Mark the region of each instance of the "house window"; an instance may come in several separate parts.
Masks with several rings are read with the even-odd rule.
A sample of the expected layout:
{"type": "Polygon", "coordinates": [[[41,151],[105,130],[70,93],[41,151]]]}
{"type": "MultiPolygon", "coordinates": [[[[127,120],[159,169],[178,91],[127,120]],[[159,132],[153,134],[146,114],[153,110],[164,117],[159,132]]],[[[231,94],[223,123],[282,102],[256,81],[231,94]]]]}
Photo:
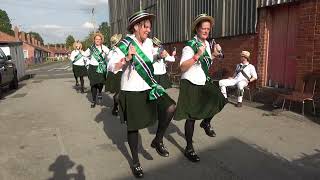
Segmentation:
{"type": "Polygon", "coordinates": [[[23,50],[24,57],[25,59],[29,58],[28,55],[28,51],[27,50],[23,50]]]}

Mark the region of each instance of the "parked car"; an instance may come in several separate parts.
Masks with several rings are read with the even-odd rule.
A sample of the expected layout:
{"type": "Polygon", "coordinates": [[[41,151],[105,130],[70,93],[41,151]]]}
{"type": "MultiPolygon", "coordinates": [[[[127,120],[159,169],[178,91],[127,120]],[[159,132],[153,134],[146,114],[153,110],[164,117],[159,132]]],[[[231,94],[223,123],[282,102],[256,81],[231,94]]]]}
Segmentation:
{"type": "Polygon", "coordinates": [[[9,86],[11,90],[12,89],[18,89],[18,83],[17,70],[15,65],[12,61],[12,60],[11,56],[6,56],[2,50],[0,48],[0,95],[1,97],[2,88],[6,87],[4,86],[9,86]]]}

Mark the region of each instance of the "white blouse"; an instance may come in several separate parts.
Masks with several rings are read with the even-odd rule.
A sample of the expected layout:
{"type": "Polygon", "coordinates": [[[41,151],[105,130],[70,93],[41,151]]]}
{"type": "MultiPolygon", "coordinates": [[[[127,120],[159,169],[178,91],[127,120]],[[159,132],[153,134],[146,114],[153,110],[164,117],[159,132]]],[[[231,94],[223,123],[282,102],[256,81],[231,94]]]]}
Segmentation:
{"type": "MultiPolygon", "coordinates": [[[[126,91],[138,91],[136,92],[148,90],[152,88],[142,79],[142,78],[133,67],[127,61],[127,63],[124,67],[122,76],[121,81],[121,90],[126,91]]],[[[138,42],[134,35],[127,35],[137,42],[140,48],[149,59],[153,62],[153,45],[152,40],[148,38],[144,41],[142,45],[138,42]]],[[[120,70],[115,70],[115,64],[121,62],[121,59],[125,58],[125,56],[119,48],[118,48],[114,50],[118,53],[114,53],[110,59],[109,63],[108,64],[108,70],[112,72],[116,73],[120,70]]]]}
{"type": "MultiPolygon", "coordinates": [[[[90,65],[97,66],[99,65],[98,61],[96,60],[92,54],[92,53],[89,47],[84,53],[83,51],[83,55],[90,58],[90,63],[89,61],[90,65]]],[[[104,45],[102,45],[99,47],[96,48],[101,52],[103,52],[102,54],[104,58],[110,51],[109,48],[104,45]]]]}
{"type": "Polygon", "coordinates": [[[78,50],[74,50],[71,52],[70,59],[72,61],[73,65],[82,66],[84,66],[86,64],[87,58],[83,56],[78,60],[75,62],[74,61],[76,56],[80,53],[82,53],[78,50]]]}
{"type": "MultiPolygon", "coordinates": [[[[206,76],[201,66],[201,64],[199,60],[198,62],[194,63],[187,71],[182,73],[181,79],[185,79],[196,85],[205,85],[206,81],[206,76]]],[[[195,54],[192,48],[188,46],[185,46],[183,49],[180,65],[185,61],[186,61],[192,58],[195,54]]],[[[211,55],[211,50],[208,41],[205,41],[206,45],[206,50],[209,54],[210,58],[212,58],[211,55]]]]}
{"type": "MultiPolygon", "coordinates": [[[[113,56],[117,56],[115,57],[119,56],[119,50],[121,52],[119,48],[117,47],[113,48],[115,49],[111,49],[107,57],[108,62],[110,62],[110,60],[111,60],[113,56]]],[[[121,69],[117,71],[122,71],[122,69],[121,69]]],[[[109,70],[109,71],[113,72],[110,70],[109,70]]]]}
{"type": "MultiPolygon", "coordinates": [[[[162,59],[154,60],[153,66],[154,70],[154,74],[157,75],[161,75],[166,74],[166,66],[165,61],[171,62],[175,62],[175,58],[172,56],[168,56],[164,59],[162,59]]],[[[159,48],[153,48],[153,53],[154,55],[158,55],[158,52],[159,48]]]]}

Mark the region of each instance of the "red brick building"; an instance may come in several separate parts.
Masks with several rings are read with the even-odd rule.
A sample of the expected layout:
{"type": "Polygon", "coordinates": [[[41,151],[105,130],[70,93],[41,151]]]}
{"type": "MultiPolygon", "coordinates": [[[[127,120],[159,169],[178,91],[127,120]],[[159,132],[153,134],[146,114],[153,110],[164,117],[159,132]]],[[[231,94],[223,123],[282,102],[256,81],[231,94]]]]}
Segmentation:
{"type": "MultiPolygon", "coordinates": [[[[286,0],[280,1],[268,0],[224,1],[188,0],[166,1],[147,0],[135,1],[130,1],[109,0],[111,32],[126,34],[127,17],[140,8],[144,9],[157,15],[153,27],[153,34],[165,43],[166,48],[170,51],[176,46],[179,60],[183,46],[186,40],[191,39],[190,27],[193,19],[199,14],[204,13],[214,16],[215,20],[215,26],[212,35],[223,48],[225,59],[219,62],[216,62],[211,70],[212,76],[227,76],[233,74],[236,64],[239,63],[239,53],[243,50],[247,50],[251,52],[252,56],[251,63],[255,65],[258,73],[258,80],[255,84],[260,87],[269,86],[279,88],[300,89],[303,77],[310,72],[320,71],[320,0],[286,0]]],[[[179,62],[176,62],[171,70],[177,71],[179,62]]]]}

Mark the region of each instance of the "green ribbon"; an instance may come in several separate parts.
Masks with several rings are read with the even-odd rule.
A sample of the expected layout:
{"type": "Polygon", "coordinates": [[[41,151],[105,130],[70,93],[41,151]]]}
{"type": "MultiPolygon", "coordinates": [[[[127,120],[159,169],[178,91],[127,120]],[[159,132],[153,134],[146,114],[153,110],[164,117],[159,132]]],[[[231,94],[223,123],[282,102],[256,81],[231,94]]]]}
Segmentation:
{"type": "MultiPolygon", "coordinates": [[[[200,56],[198,61],[200,61],[201,65],[202,68],[206,76],[206,80],[209,81],[210,81],[209,70],[211,66],[212,62],[212,59],[206,49],[205,52],[200,56]]],[[[201,48],[202,44],[202,43],[195,38],[193,38],[193,39],[187,42],[186,45],[192,48],[195,54],[198,52],[200,46],[201,48]]]]}
{"type": "Polygon", "coordinates": [[[72,61],[73,64],[79,60],[84,56],[79,52],[75,57],[73,63],[72,61]]]}
{"type": "Polygon", "coordinates": [[[96,70],[96,72],[101,74],[103,73],[107,73],[107,63],[103,56],[102,55],[102,51],[101,53],[95,45],[92,45],[90,48],[90,50],[92,54],[93,57],[97,60],[99,64],[96,70]]]}
{"type": "Polygon", "coordinates": [[[149,93],[149,100],[155,100],[157,99],[166,93],[164,88],[160,85],[158,84],[154,78],[154,71],[153,67],[152,62],[148,57],[141,49],[137,43],[130,37],[127,36],[126,38],[121,41],[118,45],[118,48],[123,52],[126,57],[128,54],[129,45],[131,44],[135,47],[137,54],[133,55],[132,64],[138,73],[147,84],[151,87],[151,91],[149,93]]]}

